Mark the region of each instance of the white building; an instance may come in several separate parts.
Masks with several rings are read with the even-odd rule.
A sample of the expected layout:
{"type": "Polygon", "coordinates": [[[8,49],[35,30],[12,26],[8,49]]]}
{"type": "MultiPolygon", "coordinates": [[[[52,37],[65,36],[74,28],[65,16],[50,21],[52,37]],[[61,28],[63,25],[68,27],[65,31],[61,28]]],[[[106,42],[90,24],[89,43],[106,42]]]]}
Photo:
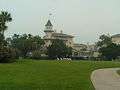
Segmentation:
{"type": "Polygon", "coordinates": [[[112,38],[112,42],[116,44],[120,44],[120,34],[115,34],[117,35],[113,35],[112,38]]]}
{"type": "Polygon", "coordinates": [[[74,49],[73,56],[78,57],[97,57],[98,55],[97,48],[95,44],[89,44],[91,45],[87,44],[74,44],[73,49],[74,49]]]}
{"type": "Polygon", "coordinates": [[[57,33],[54,29],[53,31],[53,26],[50,20],[48,20],[47,24],[45,26],[45,31],[44,29],[45,35],[43,38],[45,41],[45,46],[47,47],[52,44],[52,40],[57,39],[63,40],[68,47],[73,47],[73,38],[75,38],[71,35],[64,34],[62,31],[59,33],[57,33]]]}
{"type": "Polygon", "coordinates": [[[91,52],[91,51],[95,51],[95,45],[91,45],[79,44],[75,44],[73,40],[74,36],[66,34],[65,35],[62,31],[59,33],[55,31],[57,30],[53,30],[53,26],[50,20],[48,20],[47,24],[45,26],[45,31],[44,29],[45,35],[43,38],[45,42],[45,47],[47,47],[52,44],[52,41],[56,39],[58,39],[63,40],[65,44],[69,47],[72,47],[73,49],[73,56],[81,57],[84,56],[88,56],[86,57],[90,56],[91,52]]]}

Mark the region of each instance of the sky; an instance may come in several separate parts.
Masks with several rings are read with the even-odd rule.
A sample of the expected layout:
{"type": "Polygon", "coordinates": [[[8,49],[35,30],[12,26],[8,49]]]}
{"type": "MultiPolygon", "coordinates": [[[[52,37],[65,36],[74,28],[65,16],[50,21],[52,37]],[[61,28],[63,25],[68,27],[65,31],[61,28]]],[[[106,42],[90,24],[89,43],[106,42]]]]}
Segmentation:
{"type": "Polygon", "coordinates": [[[13,21],[8,24],[9,28],[8,29],[5,33],[6,37],[9,37],[16,33],[17,34],[32,33],[30,34],[44,36],[44,30],[45,26],[44,26],[47,22],[48,19],[50,19],[54,26],[54,30],[55,28],[59,33],[62,29],[64,33],[69,34],[75,36],[74,41],[75,39],[75,43],[93,43],[98,41],[100,35],[105,34],[111,34],[109,35],[119,34],[120,32],[120,0],[0,0],[0,10],[3,11],[7,11],[12,14],[13,21]],[[49,16],[49,13],[52,13],[52,16],[49,16]]]}

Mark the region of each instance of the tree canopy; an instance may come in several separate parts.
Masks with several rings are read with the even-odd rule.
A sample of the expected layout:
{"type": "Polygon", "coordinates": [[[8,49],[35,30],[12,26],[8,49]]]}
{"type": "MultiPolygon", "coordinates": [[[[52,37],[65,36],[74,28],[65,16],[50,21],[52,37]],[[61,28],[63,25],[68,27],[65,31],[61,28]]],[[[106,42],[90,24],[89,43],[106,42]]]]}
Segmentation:
{"type": "Polygon", "coordinates": [[[72,48],[71,47],[67,47],[65,43],[61,40],[57,39],[56,39],[52,41],[52,43],[48,48],[48,54],[49,58],[55,58],[53,59],[58,58],[71,57],[72,53],[72,48]]]}
{"type": "Polygon", "coordinates": [[[106,35],[102,35],[98,38],[101,39],[97,42],[97,46],[100,47],[105,47],[111,44],[112,44],[112,38],[110,36],[106,35]]]}
{"type": "Polygon", "coordinates": [[[4,31],[7,30],[8,26],[5,24],[12,21],[12,19],[11,14],[5,11],[1,11],[0,16],[0,33],[4,35],[4,31]]]}
{"type": "Polygon", "coordinates": [[[3,62],[1,63],[5,62],[3,63],[14,61],[14,59],[16,55],[15,51],[14,50],[14,49],[7,47],[7,43],[5,39],[4,32],[4,31],[8,29],[7,23],[12,21],[12,19],[11,14],[5,11],[1,11],[0,16],[0,63],[3,62]]]}
{"type": "Polygon", "coordinates": [[[116,44],[112,42],[112,38],[106,35],[101,35],[99,39],[100,39],[100,42],[99,40],[97,44],[99,48],[99,52],[101,55],[102,59],[109,60],[116,59],[119,55],[120,57],[119,51],[120,53],[120,45],[116,44]]]}
{"type": "Polygon", "coordinates": [[[12,21],[12,19],[11,14],[5,11],[1,11],[0,16],[0,46],[4,46],[6,43],[5,42],[4,31],[7,30],[8,26],[6,25],[7,23],[12,21]]]}
{"type": "Polygon", "coordinates": [[[26,57],[27,53],[31,52],[35,50],[39,50],[42,46],[44,43],[44,42],[41,38],[40,36],[34,36],[30,34],[26,34],[20,35],[14,34],[12,38],[8,38],[7,41],[9,44],[9,46],[17,49],[20,51],[22,56],[25,57],[26,57]]]}

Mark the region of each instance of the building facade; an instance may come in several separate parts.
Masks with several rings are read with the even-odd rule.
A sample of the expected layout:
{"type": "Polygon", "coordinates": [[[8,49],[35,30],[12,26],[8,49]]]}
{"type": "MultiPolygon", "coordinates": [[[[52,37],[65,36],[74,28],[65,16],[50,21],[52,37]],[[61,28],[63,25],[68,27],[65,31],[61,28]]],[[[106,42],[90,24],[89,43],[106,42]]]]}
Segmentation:
{"type": "Polygon", "coordinates": [[[87,58],[92,57],[98,57],[98,53],[97,46],[94,44],[91,45],[87,44],[74,44],[73,47],[74,50],[73,55],[75,57],[89,57],[87,58]]]}
{"type": "Polygon", "coordinates": [[[59,39],[59,40],[63,40],[64,43],[69,47],[73,47],[73,42],[74,44],[73,39],[74,37],[71,35],[64,34],[62,31],[59,33],[57,33],[54,29],[53,31],[53,26],[50,20],[48,20],[47,24],[45,26],[45,31],[44,29],[45,35],[43,38],[45,42],[45,46],[47,47],[52,44],[52,40],[59,39]]]}
{"type": "Polygon", "coordinates": [[[53,26],[50,20],[48,20],[47,24],[45,26],[45,31],[44,29],[45,35],[43,38],[45,43],[44,47],[45,45],[45,47],[49,47],[49,45],[51,45],[53,40],[58,39],[63,41],[68,47],[72,47],[73,49],[73,57],[88,57],[93,55],[94,53],[92,52],[95,52],[95,45],[89,45],[85,44],[87,45],[83,44],[75,44],[73,38],[74,40],[74,36],[66,34],[65,34],[61,31],[60,33],[56,32],[57,31],[53,29],[53,26]]]}
{"type": "Polygon", "coordinates": [[[120,34],[115,34],[117,35],[113,35],[112,38],[112,42],[116,44],[120,44],[120,34]]]}

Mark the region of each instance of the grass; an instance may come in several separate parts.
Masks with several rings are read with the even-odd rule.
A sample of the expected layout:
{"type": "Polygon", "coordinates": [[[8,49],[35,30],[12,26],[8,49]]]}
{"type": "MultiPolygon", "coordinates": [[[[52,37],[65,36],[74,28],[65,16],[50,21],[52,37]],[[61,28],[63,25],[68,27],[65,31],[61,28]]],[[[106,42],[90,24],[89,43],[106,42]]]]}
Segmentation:
{"type": "Polygon", "coordinates": [[[120,76],[120,70],[119,70],[117,72],[120,76]]]}
{"type": "Polygon", "coordinates": [[[82,61],[43,61],[38,61],[26,60],[22,60],[24,61],[19,61],[14,63],[6,64],[0,64],[0,90],[94,90],[93,86],[90,80],[90,76],[93,70],[103,68],[120,67],[120,62],[106,62],[82,61]]]}

